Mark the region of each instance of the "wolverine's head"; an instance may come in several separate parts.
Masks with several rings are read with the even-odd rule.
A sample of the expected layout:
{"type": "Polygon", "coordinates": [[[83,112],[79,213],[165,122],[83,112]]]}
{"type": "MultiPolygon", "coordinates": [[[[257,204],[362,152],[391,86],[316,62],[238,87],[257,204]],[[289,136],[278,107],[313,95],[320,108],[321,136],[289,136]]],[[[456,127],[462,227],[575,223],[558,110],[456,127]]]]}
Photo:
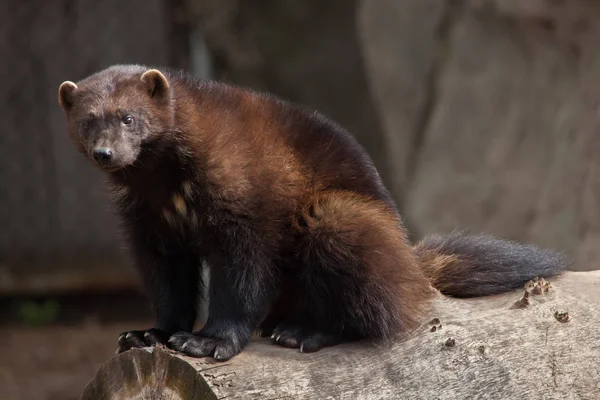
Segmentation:
{"type": "Polygon", "coordinates": [[[67,116],[69,135],[79,149],[97,166],[106,172],[113,172],[135,164],[144,150],[172,125],[173,113],[171,104],[172,90],[166,77],[160,71],[139,66],[113,66],[76,83],[67,80],[61,84],[58,91],[59,102],[67,116]]]}

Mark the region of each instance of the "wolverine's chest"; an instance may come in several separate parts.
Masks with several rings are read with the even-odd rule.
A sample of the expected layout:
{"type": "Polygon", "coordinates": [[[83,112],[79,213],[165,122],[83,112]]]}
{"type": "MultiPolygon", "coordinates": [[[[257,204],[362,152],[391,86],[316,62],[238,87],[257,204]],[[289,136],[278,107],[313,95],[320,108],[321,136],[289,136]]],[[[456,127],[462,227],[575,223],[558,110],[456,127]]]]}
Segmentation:
{"type": "Polygon", "coordinates": [[[154,214],[154,218],[159,219],[170,228],[177,229],[187,228],[196,229],[200,226],[199,221],[198,204],[199,200],[195,194],[192,182],[188,181],[183,181],[179,184],[164,192],[161,197],[149,204],[150,212],[154,214]]]}
{"type": "Polygon", "coordinates": [[[123,184],[110,184],[110,190],[113,200],[117,205],[122,215],[132,221],[136,221],[151,225],[153,229],[162,231],[167,230],[185,231],[196,230],[202,225],[201,220],[202,215],[199,211],[201,200],[193,182],[189,180],[174,180],[167,182],[158,182],[140,187],[134,184],[127,185],[123,184]]]}

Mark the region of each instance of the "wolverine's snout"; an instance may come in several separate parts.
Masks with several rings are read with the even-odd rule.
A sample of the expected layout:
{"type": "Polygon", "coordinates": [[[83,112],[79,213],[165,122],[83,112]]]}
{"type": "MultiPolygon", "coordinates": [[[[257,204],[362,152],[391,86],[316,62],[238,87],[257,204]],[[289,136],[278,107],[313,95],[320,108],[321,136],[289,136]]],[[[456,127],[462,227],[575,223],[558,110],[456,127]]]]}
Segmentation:
{"type": "Polygon", "coordinates": [[[111,162],[113,158],[113,153],[112,149],[105,147],[98,147],[93,149],[92,154],[93,158],[97,163],[101,165],[105,165],[111,162]]]}

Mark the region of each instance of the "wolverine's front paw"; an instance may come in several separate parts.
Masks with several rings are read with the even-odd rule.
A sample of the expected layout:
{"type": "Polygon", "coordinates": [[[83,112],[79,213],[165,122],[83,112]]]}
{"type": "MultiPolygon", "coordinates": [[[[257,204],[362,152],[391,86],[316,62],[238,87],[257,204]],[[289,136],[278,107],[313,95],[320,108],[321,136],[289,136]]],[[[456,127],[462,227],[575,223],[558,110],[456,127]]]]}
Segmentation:
{"type": "Polygon", "coordinates": [[[132,348],[137,348],[154,346],[158,344],[166,344],[170,335],[166,332],[159,329],[152,328],[148,330],[139,330],[124,332],[118,337],[118,348],[115,354],[119,354],[132,348]]]}
{"type": "Polygon", "coordinates": [[[239,354],[242,348],[242,343],[234,338],[219,338],[202,336],[201,332],[191,333],[180,332],[173,335],[168,341],[171,348],[193,357],[199,357],[212,356],[215,360],[222,361],[226,361],[239,354]]]}

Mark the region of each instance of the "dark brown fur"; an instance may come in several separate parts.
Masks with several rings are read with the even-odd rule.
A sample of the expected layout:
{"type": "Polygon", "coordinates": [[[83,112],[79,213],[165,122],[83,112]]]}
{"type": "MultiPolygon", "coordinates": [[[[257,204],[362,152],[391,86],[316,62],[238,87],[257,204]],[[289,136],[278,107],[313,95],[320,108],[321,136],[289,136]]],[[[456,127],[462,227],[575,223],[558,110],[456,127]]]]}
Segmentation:
{"type": "MultiPolygon", "coordinates": [[[[81,151],[107,173],[135,258],[158,316],[155,329],[129,332],[119,338],[121,350],[166,341],[174,348],[194,356],[210,355],[224,361],[241,351],[253,331],[259,328],[281,345],[311,352],[346,339],[389,340],[418,326],[432,291],[429,281],[455,295],[462,295],[451,280],[461,278],[465,295],[478,282],[469,281],[468,274],[478,267],[487,272],[479,253],[485,253],[490,247],[471,249],[477,254],[455,254],[453,247],[471,239],[459,234],[441,241],[424,241],[413,250],[396,208],[369,157],[347,132],[322,116],[267,95],[212,82],[201,82],[177,71],[149,72],[142,66],[114,66],[76,84],[62,84],[58,97],[67,115],[70,137],[81,151]],[[198,292],[203,290],[198,268],[206,260],[211,272],[209,320],[202,330],[192,333],[198,292]],[[98,150],[110,150],[111,160],[95,158],[98,150]],[[132,115],[133,123],[124,122],[132,115]]],[[[495,286],[503,290],[519,284],[524,277],[509,276],[495,286]]],[[[549,273],[563,268],[552,260],[549,273]]],[[[538,275],[534,265],[522,275],[538,275]]],[[[502,258],[504,251],[521,247],[515,243],[497,254],[502,258]]],[[[488,243],[493,248],[501,241],[488,243]]]]}

